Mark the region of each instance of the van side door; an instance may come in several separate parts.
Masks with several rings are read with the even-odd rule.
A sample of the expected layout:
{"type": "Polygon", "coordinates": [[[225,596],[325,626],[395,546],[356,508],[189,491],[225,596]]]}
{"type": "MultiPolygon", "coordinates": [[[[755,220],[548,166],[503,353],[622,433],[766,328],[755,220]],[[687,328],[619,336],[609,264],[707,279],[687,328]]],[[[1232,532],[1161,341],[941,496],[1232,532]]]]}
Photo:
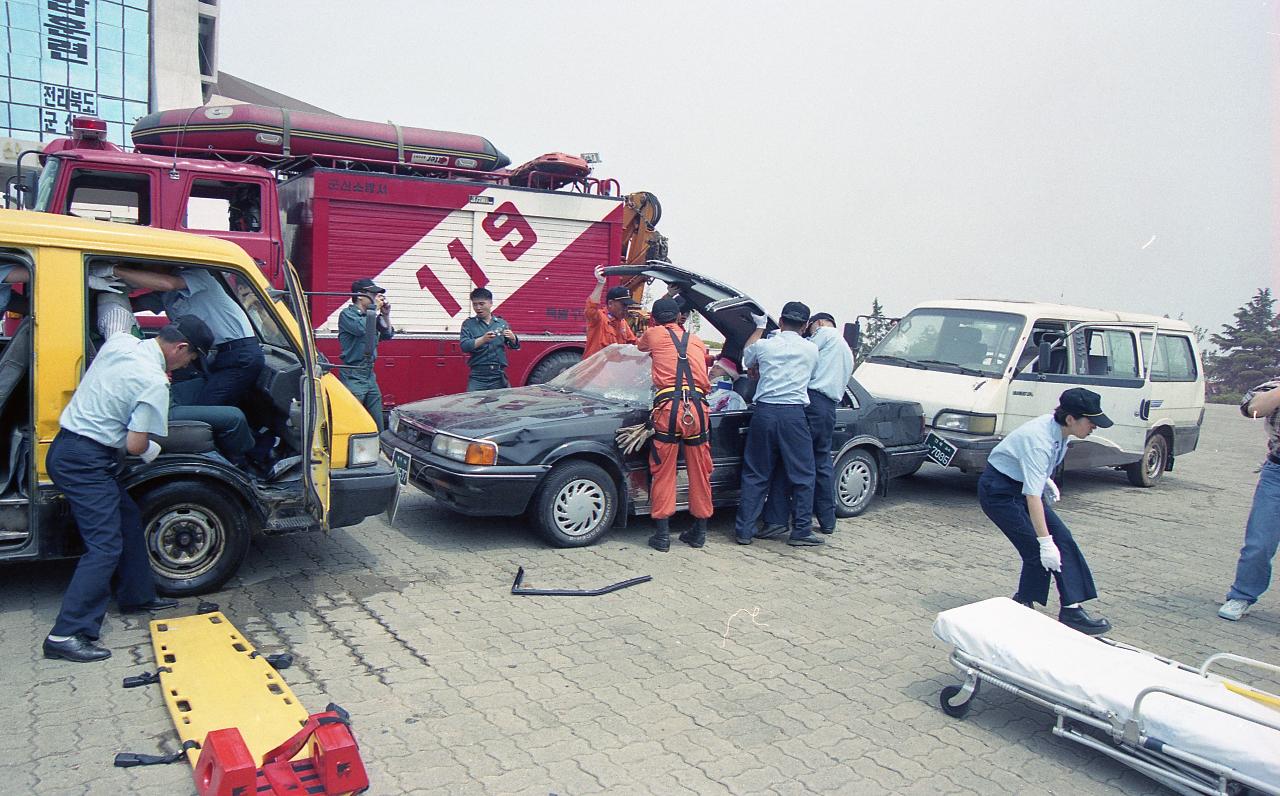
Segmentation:
{"type": "Polygon", "coordinates": [[[1204,383],[1203,374],[1197,358],[1194,338],[1189,332],[1159,329],[1141,332],[1142,347],[1150,384],[1150,394],[1148,400],[1148,428],[1171,427],[1173,440],[1172,454],[1176,456],[1193,451],[1197,447],[1204,402],[1204,383]]]}
{"type": "Polygon", "coordinates": [[[1073,441],[1067,464],[1073,467],[1116,465],[1130,463],[1141,457],[1149,426],[1150,383],[1138,347],[1139,327],[1116,324],[1086,324],[1073,330],[1067,339],[1070,383],[1093,390],[1101,396],[1102,409],[1115,424],[1109,429],[1096,429],[1087,441],[1073,441]]]}
{"type": "Polygon", "coordinates": [[[330,506],[330,468],[332,432],[327,394],[321,382],[322,376],[306,298],[301,287],[301,281],[291,265],[285,265],[289,302],[297,323],[302,344],[304,371],[302,376],[301,395],[303,408],[302,421],[302,455],[307,458],[302,468],[307,508],[323,530],[328,530],[328,518],[330,506]]]}

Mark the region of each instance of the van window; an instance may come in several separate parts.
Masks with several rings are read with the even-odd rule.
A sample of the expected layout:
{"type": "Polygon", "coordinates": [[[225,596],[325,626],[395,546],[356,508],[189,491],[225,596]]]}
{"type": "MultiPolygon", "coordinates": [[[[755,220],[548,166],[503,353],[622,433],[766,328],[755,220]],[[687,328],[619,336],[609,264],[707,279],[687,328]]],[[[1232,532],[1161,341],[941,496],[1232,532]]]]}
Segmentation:
{"type": "MultiPolygon", "coordinates": [[[[1150,354],[1150,377],[1152,381],[1167,382],[1177,382],[1196,381],[1198,375],[1191,340],[1184,336],[1159,333],[1156,338],[1156,347],[1150,354]]],[[[1150,333],[1142,334],[1144,351],[1150,350],[1150,333]]]]}
{"type": "Polygon", "coordinates": [[[89,219],[139,225],[151,225],[151,188],[149,175],[145,174],[96,170],[77,168],[73,172],[69,185],[65,213],[89,219]]]}
{"type": "Polygon", "coordinates": [[[1085,328],[1073,333],[1073,351],[1074,355],[1073,374],[1078,375],[1105,378],[1132,379],[1139,377],[1136,342],[1132,333],[1121,330],[1105,330],[1085,328]]]}
{"type": "Polygon", "coordinates": [[[204,179],[195,179],[192,184],[184,211],[183,226],[188,229],[210,231],[261,232],[261,186],[257,183],[204,179]]]}
{"type": "Polygon", "coordinates": [[[905,359],[941,370],[949,370],[948,366],[976,370],[986,375],[999,376],[1012,357],[1014,347],[1025,324],[1025,317],[1015,314],[948,308],[921,308],[912,311],[880,342],[867,358],[873,362],[878,357],[905,359]]]}

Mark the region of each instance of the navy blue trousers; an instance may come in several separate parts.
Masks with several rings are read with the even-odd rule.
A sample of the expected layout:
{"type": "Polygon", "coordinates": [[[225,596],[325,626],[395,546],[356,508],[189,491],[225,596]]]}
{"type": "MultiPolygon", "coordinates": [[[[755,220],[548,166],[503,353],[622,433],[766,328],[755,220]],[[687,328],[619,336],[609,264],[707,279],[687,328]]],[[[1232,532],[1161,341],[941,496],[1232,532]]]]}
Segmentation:
{"type": "Polygon", "coordinates": [[[193,402],[197,405],[210,406],[234,406],[241,403],[255,383],[264,364],[264,353],[257,338],[251,337],[221,343],[207,370],[206,380],[203,389],[193,402]]]}
{"type": "Polygon", "coordinates": [[[109,598],[113,591],[119,605],[127,607],[145,604],[157,598],[138,507],[116,478],[117,451],[86,437],[62,430],[54,438],[47,457],[47,469],[54,483],[67,498],[86,551],[79,561],[64,596],[61,608],[51,634],[67,636],[81,634],[92,639],[98,639],[109,598]]]}
{"type": "Polygon", "coordinates": [[[740,502],[735,523],[735,533],[740,540],[754,538],[756,522],[760,519],[775,472],[781,472],[786,491],[791,496],[792,520],[792,538],[798,538],[809,534],[809,520],[813,512],[815,469],[811,438],[803,406],[760,403],[755,406],[744,450],[740,502]]]}
{"type": "MultiPolygon", "coordinates": [[[[834,466],[831,455],[832,437],[836,420],[836,402],[813,390],[808,390],[810,404],[804,408],[814,455],[815,467],[813,514],[821,529],[832,530],[835,526],[834,466]]],[[[786,489],[785,478],[780,470],[775,470],[763,514],[765,525],[786,525],[789,520],[791,508],[786,489]]]]}
{"type": "MultiPolygon", "coordinates": [[[[980,478],[978,491],[981,508],[1016,548],[1022,559],[1022,569],[1015,599],[1047,605],[1051,573],[1040,564],[1039,545],[1022,489],[1022,484],[988,465],[980,478]]],[[[1055,574],[1060,602],[1064,606],[1096,598],[1097,594],[1091,572],[1085,559],[1068,528],[1050,507],[1045,505],[1045,517],[1049,532],[1061,555],[1061,572],[1055,574]]]]}

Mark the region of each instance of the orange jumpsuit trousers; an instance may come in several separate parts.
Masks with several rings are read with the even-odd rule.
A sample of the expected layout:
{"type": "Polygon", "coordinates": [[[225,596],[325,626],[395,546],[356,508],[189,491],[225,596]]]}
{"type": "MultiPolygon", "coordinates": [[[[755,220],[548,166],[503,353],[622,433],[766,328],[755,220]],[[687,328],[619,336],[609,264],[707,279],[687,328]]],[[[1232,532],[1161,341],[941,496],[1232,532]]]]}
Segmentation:
{"type": "MultiPolygon", "coordinates": [[[[698,444],[659,441],[658,436],[670,433],[671,405],[669,400],[653,410],[652,419],[655,435],[650,441],[651,501],[651,519],[667,519],[675,513],[676,499],[677,465],[680,452],[685,459],[688,479],[689,511],[696,518],[711,518],[713,511],[710,481],[712,461],[709,438],[698,444]]],[[[695,439],[710,432],[709,410],[705,402],[697,400],[701,407],[682,399],[677,407],[676,436],[695,439]],[[692,417],[692,425],[683,422],[687,417],[692,417]]]]}

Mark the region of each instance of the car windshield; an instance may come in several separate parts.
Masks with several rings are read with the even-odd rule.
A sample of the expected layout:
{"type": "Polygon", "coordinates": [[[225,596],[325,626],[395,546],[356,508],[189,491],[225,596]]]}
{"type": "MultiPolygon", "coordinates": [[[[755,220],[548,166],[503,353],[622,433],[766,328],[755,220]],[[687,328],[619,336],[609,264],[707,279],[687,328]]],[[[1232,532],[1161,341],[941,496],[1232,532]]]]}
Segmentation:
{"type": "Polygon", "coordinates": [[[546,384],[550,388],[579,393],[606,400],[645,405],[651,401],[652,395],[651,362],[649,354],[638,350],[634,345],[615,345],[607,347],[563,372],[546,384]]]}
{"type": "Polygon", "coordinates": [[[999,376],[1009,361],[1026,321],[1024,317],[1016,314],[951,308],[920,308],[908,313],[868,356],[868,361],[976,375],[999,376]]]}

